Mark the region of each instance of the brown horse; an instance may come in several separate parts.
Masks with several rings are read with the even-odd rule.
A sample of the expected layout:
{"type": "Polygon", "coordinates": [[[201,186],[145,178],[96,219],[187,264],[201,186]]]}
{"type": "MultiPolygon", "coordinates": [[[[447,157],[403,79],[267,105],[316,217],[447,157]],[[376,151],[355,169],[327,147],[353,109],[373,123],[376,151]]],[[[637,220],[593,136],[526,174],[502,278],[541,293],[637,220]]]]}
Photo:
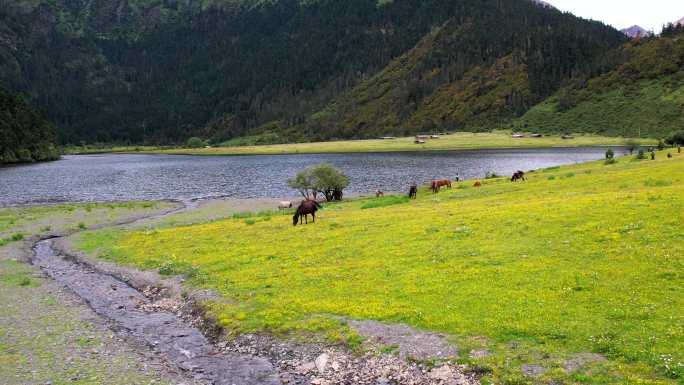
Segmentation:
{"type": "Polygon", "coordinates": [[[378,189],[375,193],[376,197],[376,198],[383,197],[384,197],[384,192],[378,189]]]}
{"type": "Polygon", "coordinates": [[[415,183],[410,186],[409,194],[409,198],[412,199],[416,199],[417,197],[417,191],[418,189],[416,184],[415,183]]]}
{"type": "Polygon", "coordinates": [[[439,191],[442,186],[444,186],[451,188],[452,184],[451,180],[445,179],[443,180],[433,180],[431,184],[431,188],[433,192],[434,193],[440,192],[439,191]]]}
{"type": "Polygon", "coordinates": [[[525,174],[524,172],[519,170],[520,171],[515,172],[512,177],[511,180],[511,182],[516,182],[520,180],[521,181],[526,181],[525,174]]]}
{"type": "Polygon", "coordinates": [[[297,226],[298,221],[301,225],[303,220],[308,225],[308,215],[311,214],[312,216],[312,222],[315,223],[315,213],[321,206],[315,201],[310,200],[306,200],[301,202],[295,213],[293,217],[293,226],[297,226]]]}
{"type": "Polygon", "coordinates": [[[482,183],[480,181],[476,181],[476,183],[472,186],[476,188],[482,187],[482,183]]]}

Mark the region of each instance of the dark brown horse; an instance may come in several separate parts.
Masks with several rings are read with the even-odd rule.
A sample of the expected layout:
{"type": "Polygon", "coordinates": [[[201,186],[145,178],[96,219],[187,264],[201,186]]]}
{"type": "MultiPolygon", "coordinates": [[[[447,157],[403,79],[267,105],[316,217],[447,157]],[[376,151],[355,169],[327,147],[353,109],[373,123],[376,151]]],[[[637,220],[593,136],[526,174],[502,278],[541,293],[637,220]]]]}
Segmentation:
{"type": "Polygon", "coordinates": [[[293,226],[297,226],[298,221],[301,225],[303,220],[308,225],[308,215],[311,214],[313,219],[312,222],[315,223],[315,214],[317,210],[321,207],[316,201],[310,200],[306,200],[301,202],[296,211],[293,217],[293,226]]]}
{"type": "Polygon", "coordinates": [[[525,174],[524,172],[519,170],[520,171],[515,172],[512,177],[511,180],[511,182],[516,182],[520,180],[521,181],[526,181],[525,174]]]}
{"type": "Polygon", "coordinates": [[[409,198],[412,199],[416,199],[417,197],[417,191],[418,189],[416,184],[415,183],[410,186],[409,194],[409,198]]]}
{"type": "Polygon", "coordinates": [[[476,188],[482,187],[482,183],[480,181],[476,181],[474,185],[472,186],[476,188]]]}
{"type": "Polygon", "coordinates": [[[451,188],[452,184],[451,180],[445,179],[443,180],[433,180],[431,184],[431,188],[433,192],[434,193],[440,192],[439,191],[442,186],[444,186],[451,188]]]}

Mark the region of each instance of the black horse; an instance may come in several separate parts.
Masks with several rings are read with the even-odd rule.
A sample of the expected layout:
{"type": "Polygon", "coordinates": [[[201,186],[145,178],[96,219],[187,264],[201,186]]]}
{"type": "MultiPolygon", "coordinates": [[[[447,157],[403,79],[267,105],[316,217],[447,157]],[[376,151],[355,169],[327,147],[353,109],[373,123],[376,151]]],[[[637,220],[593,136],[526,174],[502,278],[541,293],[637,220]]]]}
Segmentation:
{"type": "Polygon", "coordinates": [[[417,186],[415,183],[410,186],[409,194],[409,198],[412,199],[416,199],[417,195],[417,186]]]}
{"type": "Polygon", "coordinates": [[[313,218],[312,222],[315,223],[315,214],[317,210],[322,207],[315,201],[311,200],[306,200],[301,202],[295,213],[293,217],[293,226],[297,226],[298,221],[301,225],[303,220],[308,225],[308,214],[311,214],[313,218]]]}
{"type": "Polygon", "coordinates": [[[518,171],[514,173],[511,179],[511,182],[522,181],[526,181],[525,174],[523,171],[518,171]]]}

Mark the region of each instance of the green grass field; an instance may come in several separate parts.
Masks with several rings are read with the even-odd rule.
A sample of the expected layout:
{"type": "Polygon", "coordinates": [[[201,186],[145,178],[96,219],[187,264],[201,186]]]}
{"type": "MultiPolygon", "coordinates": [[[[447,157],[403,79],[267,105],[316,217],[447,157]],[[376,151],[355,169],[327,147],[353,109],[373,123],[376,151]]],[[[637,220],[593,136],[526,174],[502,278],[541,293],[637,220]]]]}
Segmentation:
{"type": "MultiPolygon", "coordinates": [[[[512,138],[510,132],[501,131],[488,133],[456,133],[436,139],[427,140],[425,144],[414,144],[415,137],[411,137],[383,140],[379,139],[371,140],[358,140],[268,145],[219,147],[193,149],[189,148],[166,149],[151,147],[117,147],[109,149],[97,148],[84,148],[76,147],[68,149],[67,153],[76,154],[101,153],[154,153],[188,155],[267,155],[290,154],[330,153],[380,152],[423,151],[486,149],[509,148],[574,147],[586,146],[621,145],[625,143],[625,138],[584,135],[577,135],[573,140],[565,140],[558,136],[549,136],[542,138],[512,138]]],[[[639,139],[643,145],[654,145],[657,141],[650,139],[639,139]]]]}
{"type": "Polygon", "coordinates": [[[190,285],[215,289],[232,301],[210,304],[211,313],[227,328],[236,332],[271,332],[279,334],[321,333],[333,339],[356,339],[335,316],[401,323],[449,334],[462,350],[462,360],[484,374],[483,383],[511,384],[560,382],[590,384],[684,384],[684,156],[675,152],[672,160],[659,153],[656,161],[621,158],[613,165],[596,162],[533,172],[528,182],[513,184],[504,179],[485,180],[481,189],[468,180],[436,195],[421,190],[417,202],[394,198],[364,199],[326,206],[313,225],[293,227],[289,216],[267,214],[188,226],[135,231],[101,230],[76,235],[77,247],[106,259],[168,274],[186,274],[190,285]],[[567,360],[592,351],[608,358],[576,369],[567,368],[567,360]],[[522,377],[521,367],[527,364],[541,365],[547,371],[536,379],[522,377]],[[470,349],[488,349],[493,355],[478,359],[468,359],[470,349]]]}
{"type": "Polygon", "coordinates": [[[54,232],[67,232],[75,230],[82,230],[90,226],[101,223],[114,222],[131,217],[150,214],[162,209],[173,207],[173,203],[163,202],[115,202],[107,203],[63,204],[46,206],[0,208],[0,246],[23,239],[29,236],[54,232]]]}

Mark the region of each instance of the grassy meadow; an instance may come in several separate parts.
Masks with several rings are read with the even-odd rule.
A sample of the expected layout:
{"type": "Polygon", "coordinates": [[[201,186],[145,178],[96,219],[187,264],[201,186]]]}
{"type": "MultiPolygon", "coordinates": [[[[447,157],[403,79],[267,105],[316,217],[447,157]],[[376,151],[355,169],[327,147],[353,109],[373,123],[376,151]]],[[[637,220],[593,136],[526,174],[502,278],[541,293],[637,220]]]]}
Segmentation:
{"type": "Polygon", "coordinates": [[[422,188],[416,202],[394,197],[360,199],[326,206],[313,225],[293,227],[289,216],[266,214],[231,218],[197,225],[138,230],[104,229],[75,235],[76,247],[108,260],[170,274],[184,274],[192,286],[214,289],[230,300],[209,304],[212,313],[229,332],[268,332],[295,336],[312,332],[354,345],[359,340],[336,316],[400,323],[448,334],[461,349],[461,359],[483,375],[482,384],[568,383],[585,384],[684,384],[684,157],[674,151],[670,160],[660,151],[655,161],[620,158],[610,166],[601,161],[531,172],[528,182],[514,184],[503,178],[484,180],[481,189],[468,180],[434,196],[422,188]],[[538,378],[523,377],[522,367],[536,364],[545,370],[538,378]],[[469,358],[469,351],[485,349],[493,354],[480,358],[469,358]],[[588,356],[607,358],[588,360],[579,366],[569,364],[588,356]]]}
{"type": "MultiPolygon", "coordinates": [[[[519,148],[570,147],[613,145],[621,145],[626,142],[626,138],[579,134],[570,140],[564,140],[558,135],[541,138],[512,138],[510,132],[504,131],[476,133],[463,132],[442,136],[438,139],[428,139],[425,144],[414,144],[415,137],[407,137],[392,139],[353,140],[303,143],[258,145],[222,146],[206,148],[170,148],[148,147],[117,147],[109,149],[103,148],[74,147],[67,149],[66,153],[73,154],[119,153],[147,153],[189,155],[269,155],[323,153],[387,152],[419,151],[462,150],[480,149],[519,148]]],[[[654,145],[657,141],[650,139],[638,139],[643,145],[654,145]]]]}
{"type": "Polygon", "coordinates": [[[97,224],[113,222],[132,217],[153,213],[161,209],[173,207],[173,203],[163,202],[114,202],[108,203],[63,204],[44,206],[0,208],[0,247],[13,242],[21,240],[29,236],[54,232],[80,231],[97,224]]]}

